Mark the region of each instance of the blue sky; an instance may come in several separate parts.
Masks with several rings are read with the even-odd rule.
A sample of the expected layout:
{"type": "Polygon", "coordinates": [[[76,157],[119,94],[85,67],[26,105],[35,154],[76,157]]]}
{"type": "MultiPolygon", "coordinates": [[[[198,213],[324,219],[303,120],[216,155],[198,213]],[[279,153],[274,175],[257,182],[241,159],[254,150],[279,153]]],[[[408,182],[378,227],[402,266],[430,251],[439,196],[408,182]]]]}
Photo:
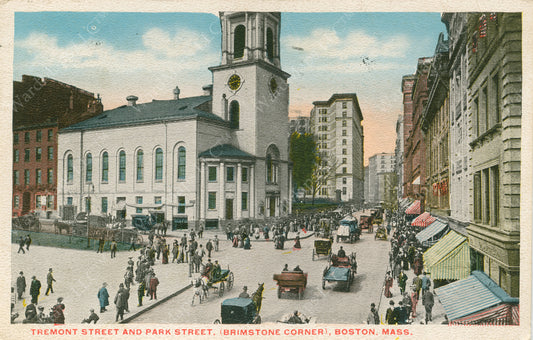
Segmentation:
{"type": "MultiPolygon", "coordinates": [[[[20,80],[22,74],[53,78],[101,95],[106,110],[125,104],[125,96],[136,94],[141,102],[172,98],[172,89],[178,84],[184,97],[201,94],[201,86],[211,83],[211,74],[207,67],[217,65],[220,60],[220,26],[218,17],[212,14],[191,13],[16,12],[15,20],[14,80],[20,80]]],[[[414,73],[418,58],[433,55],[439,33],[446,30],[440,19],[440,13],[282,13],[281,42],[281,63],[284,70],[292,75],[290,79],[290,115],[308,115],[314,100],[327,100],[333,93],[346,92],[357,93],[365,121],[365,159],[377,152],[393,152],[394,146],[396,117],[402,112],[400,85],[402,75],[414,73]]]]}

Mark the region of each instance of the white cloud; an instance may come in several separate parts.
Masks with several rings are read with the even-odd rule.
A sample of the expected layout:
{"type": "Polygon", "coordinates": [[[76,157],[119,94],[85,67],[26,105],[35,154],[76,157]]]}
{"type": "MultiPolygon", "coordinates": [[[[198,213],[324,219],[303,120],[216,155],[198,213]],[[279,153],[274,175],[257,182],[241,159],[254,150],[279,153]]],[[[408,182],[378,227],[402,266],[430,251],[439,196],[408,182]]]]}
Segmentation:
{"type": "Polygon", "coordinates": [[[206,67],[217,61],[218,55],[209,49],[208,41],[199,33],[188,30],[180,30],[173,35],[160,29],[154,28],[145,33],[142,38],[143,45],[135,50],[120,50],[103,41],[81,41],[64,46],[59,46],[57,38],[43,33],[33,32],[25,39],[16,43],[16,47],[31,55],[31,59],[20,62],[17,66],[21,68],[38,66],[52,68],[59,67],[65,69],[79,70],[84,69],[95,69],[106,70],[112,74],[123,73],[129,73],[144,70],[171,72],[177,72],[181,70],[194,70],[206,67]]]}
{"type": "Polygon", "coordinates": [[[362,31],[354,31],[341,38],[335,30],[324,28],[319,28],[310,32],[309,36],[289,36],[285,38],[284,44],[291,47],[302,48],[304,53],[315,56],[341,60],[347,60],[353,58],[374,58],[383,57],[388,58],[403,57],[408,50],[410,43],[408,38],[403,35],[393,35],[385,39],[379,39],[362,31]]]}

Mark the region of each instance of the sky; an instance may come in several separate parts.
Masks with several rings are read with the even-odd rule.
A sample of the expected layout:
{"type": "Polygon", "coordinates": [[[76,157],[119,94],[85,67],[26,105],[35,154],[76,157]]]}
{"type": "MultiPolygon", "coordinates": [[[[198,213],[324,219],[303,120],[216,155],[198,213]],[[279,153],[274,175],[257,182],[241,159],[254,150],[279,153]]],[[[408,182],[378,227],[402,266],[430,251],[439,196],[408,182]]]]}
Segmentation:
{"type": "MultiPolygon", "coordinates": [[[[209,66],[219,65],[221,57],[221,41],[220,22],[216,15],[204,13],[16,12],[15,17],[14,80],[20,80],[23,74],[52,78],[101,95],[105,110],[126,104],[126,96],[133,94],[139,97],[139,102],[147,102],[153,99],[172,99],[172,89],[179,85],[182,97],[202,95],[202,86],[212,82],[209,66]]],[[[281,68],[290,74],[290,99],[289,116],[309,115],[313,101],[329,99],[333,93],[356,93],[363,114],[365,164],[370,156],[382,152],[394,152],[396,119],[402,112],[401,77],[415,72],[418,58],[433,56],[439,33],[446,31],[438,13],[293,13],[283,12],[281,22],[281,68]]]]}

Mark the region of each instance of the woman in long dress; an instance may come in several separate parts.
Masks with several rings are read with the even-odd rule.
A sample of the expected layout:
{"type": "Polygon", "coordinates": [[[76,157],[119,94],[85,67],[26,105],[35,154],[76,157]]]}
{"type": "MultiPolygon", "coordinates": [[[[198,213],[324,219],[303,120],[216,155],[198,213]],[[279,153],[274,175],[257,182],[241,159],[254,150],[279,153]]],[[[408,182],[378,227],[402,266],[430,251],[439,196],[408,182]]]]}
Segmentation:
{"type": "Polygon", "coordinates": [[[162,264],[168,264],[169,253],[169,249],[168,245],[165,245],[162,254],[162,264]]]}
{"type": "Polygon", "coordinates": [[[385,287],[384,294],[386,298],[391,298],[392,296],[392,294],[390,290],[392,288],[393,282],[393,278],[390,274],[390,271],[388,271],[385,278],[385,287]]]}

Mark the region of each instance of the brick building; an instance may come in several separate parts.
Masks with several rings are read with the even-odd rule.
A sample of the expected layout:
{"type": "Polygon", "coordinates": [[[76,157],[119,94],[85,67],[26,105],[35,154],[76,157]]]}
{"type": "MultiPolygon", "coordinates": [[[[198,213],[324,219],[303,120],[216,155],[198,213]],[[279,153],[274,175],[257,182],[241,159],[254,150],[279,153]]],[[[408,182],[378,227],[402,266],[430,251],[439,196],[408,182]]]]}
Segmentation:
{"type": "Polygon", "coordinates": [[[441,32],[439,36],[433,59],[429,69],[428,78],[429,97],[427,103],[424,108],[422,118],[422,130],[424,130],[426,150],[426,210],[437,216],[445,217],[449,216],[449,193],[448,189],[449,177],[449,122],[448,69],[448,40],[444,40],[444,36],[441,32]]]}
{"type": "Polygon", "coordinates": [[[22,81],[14,81],[13,88],[13,193],[12,216],[20,216],[32,211],[37,213],[42,217],[48,218],[57,215],[57,134],[59,129],[84,120],[102,112],[103,108],[99,98],[95,98],[94,94],[67,84],[52,79],[23,75],[22,81]]]}
{"type": "Polygon", "coordinates": [[[407,141],[412,129],[412,119],[413,105],[412,96],[413,86],[416,79],[414,75],[407,75],[402,77],[402,83],[401,88],[403,96],[403,136],[401,153],[402,151],[402,177],[398,179],[402,184],[403,190],[402,188],[403,197],[407,195],[411,190],[411,186],[409,181],[411,170],[411,165],[405,158],[405,152],[407,145],[407,141]]]}
{"type": "Polygon", "coordinates": [[[405,148],[404,162],[407,164],[405,173],[407,186],[406,195],[413,198],[420,199],[422,204],[424,204],[426,195],[425,181],[426,173],[426,150],[425,141],[422,129],[422,120],[424,109],[427,103],[428,93],[428,88],[427,81],[429,69],[434,58],[419,58],[412,91],[412,127],[406,141],[405,148]]]}

